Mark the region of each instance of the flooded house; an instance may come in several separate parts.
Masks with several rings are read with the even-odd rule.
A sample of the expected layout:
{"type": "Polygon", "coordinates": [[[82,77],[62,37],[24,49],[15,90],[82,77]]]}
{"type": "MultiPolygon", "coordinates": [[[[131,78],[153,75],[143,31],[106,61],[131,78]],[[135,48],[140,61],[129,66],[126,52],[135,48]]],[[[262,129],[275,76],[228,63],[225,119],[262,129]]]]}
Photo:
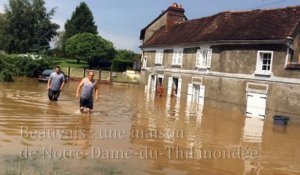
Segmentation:
{"type": "Polygon", "coordinates": [[[262,10],[240,11],[226,11],[210,16],[190,20],[184,15],[185,11],[180,4],[174,3],[160,14],[144,28],[140,31],[140,38],[143,43],[140,47],[142,51],[142,62],[141,81],[145,86],[146,92],[155,92],[164,90],[165,96],[184,100],[188,103],[210,104],[214,105],[216,101],[220,103],[229,103],[237,106],[238,110],[248,116],[253,116],[264,119],[266,116],[278,114],[287,114],[291,116],[296,116],[300,114],[300,78],[300,6],[262,10]]]}

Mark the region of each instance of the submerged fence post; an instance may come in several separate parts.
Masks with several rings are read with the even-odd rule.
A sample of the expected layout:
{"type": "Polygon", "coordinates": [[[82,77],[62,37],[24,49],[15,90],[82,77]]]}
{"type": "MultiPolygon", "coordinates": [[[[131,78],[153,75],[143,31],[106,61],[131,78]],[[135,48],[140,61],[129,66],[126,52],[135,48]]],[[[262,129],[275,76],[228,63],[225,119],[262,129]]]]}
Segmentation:
{"type": "Polygon", "coordinates": [[[68,80],[70,80],[70,66],[68,66],[68,80]]]}
{"type": "Polygon", "coordinates": [[[112,79],[112,70],[111,68],[110,75],[110,83],[111,85],[113,80],[112,79]]]}
{"type": "Polygon", "coordinates": [[[83,71],[83,78],[85,78],[86,74],[85,76],[86,72],[86,68],[84,68],[83,71]]]}
{"type": "Polygon", "coordinates": [[[99,71],[99,74],[98,80],[101,84],[101,69],[99,69],[98,73],[99,71]]]}

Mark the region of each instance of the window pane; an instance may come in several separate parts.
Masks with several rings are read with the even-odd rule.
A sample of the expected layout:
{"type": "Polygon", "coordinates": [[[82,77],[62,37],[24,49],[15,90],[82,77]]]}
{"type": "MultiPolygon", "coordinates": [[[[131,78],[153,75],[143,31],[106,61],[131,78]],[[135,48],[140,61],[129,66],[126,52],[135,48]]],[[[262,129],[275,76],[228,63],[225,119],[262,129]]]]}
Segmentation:
{"type": "Polygon", "coordinates": [[[263,64],[267,64],[267,60],[265,59],[263,59],[263,64]]]}

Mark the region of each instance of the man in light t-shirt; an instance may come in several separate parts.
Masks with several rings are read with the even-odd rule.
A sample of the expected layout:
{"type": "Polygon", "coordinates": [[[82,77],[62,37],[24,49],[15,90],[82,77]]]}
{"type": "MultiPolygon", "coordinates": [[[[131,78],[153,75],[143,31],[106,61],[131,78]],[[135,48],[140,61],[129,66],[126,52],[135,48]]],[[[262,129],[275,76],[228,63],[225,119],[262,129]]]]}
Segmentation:
{"type": "Polygon", "coordinates": [[[64,86],[65,78],[63,72],[62,74],[59,66],[56,66],[55,71],[56,72],[51,73],[48,82],[48,94],[49,100],[53,101],[57,101],[60,94],[64,86]]]}

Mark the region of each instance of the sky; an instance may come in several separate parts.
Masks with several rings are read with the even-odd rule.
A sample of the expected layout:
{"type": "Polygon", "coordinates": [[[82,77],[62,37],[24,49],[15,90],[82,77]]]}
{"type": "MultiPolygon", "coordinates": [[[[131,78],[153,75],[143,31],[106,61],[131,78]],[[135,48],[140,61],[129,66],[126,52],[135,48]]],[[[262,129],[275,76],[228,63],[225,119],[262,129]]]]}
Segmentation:
{"type": "MultiPolygon", "coordinates": [[[[194,19],[212,15],[224,11],[240,11],[258,9],[265,9],[278,8],[290,6],[300,5],[300,0],[176,0],[99,0],[45,0],[47,9],[56,8],[56,12],[53,18],[53,21],[61,26],[60,30],[64,30],[64,24],[66,20],[71,18],[72,13],[79,4],[83,1],[87,3],[93,14],[95,22],[98,27],[99,35],[108,40],[112,41],[117,49],[125,49],[132,50],[140,54],[139,46],[142,44],[139,38],[140,31],[158,16],[162,11],[167,9],[174,2],[181,4],[185,10],[185,14],[188,19],[194,19]]],[[[9,0],[0,0],[0,12],[4,12],[4,5],[8,4],[9,0]]]]}

